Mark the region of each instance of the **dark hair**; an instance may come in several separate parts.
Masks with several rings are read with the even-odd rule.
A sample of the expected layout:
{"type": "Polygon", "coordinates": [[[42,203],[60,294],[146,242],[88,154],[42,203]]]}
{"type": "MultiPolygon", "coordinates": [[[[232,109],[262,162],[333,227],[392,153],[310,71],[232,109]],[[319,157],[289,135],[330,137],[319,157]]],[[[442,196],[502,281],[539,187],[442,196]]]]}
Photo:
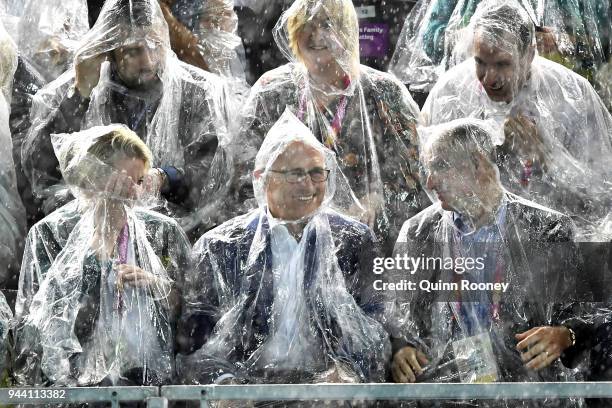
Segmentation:
{"type": "Polygon", "coordinates": [[[154,8],[159,6],[157,3],[158,0],[118,0],[112,13],[118,13],[116,14],[121,20],[121,22],[127,24],[132,27],[147,26],[151,26],[153,20],[154,8]]]}

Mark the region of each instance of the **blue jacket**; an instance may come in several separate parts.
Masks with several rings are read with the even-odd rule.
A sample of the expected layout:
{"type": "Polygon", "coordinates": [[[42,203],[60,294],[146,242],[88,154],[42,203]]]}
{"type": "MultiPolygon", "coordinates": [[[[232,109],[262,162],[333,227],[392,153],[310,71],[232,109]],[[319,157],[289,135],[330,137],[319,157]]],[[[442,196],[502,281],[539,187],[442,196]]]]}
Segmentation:
{"type": "MultiPolygon", "coordinates": [[[[193,271],[186,277],[185,286],[187,290],[179,332],[178,342],[183,345],[183,352],[192,354],[183,358],[184,366],[183,381],[189,383],[211,383],[224,373],[246,377],[246,381],[253,381],[253,373],[240,372],[240,363],[246,361],[263,343],[270,333],[268,325],[274,299],[274,283],[272,273],[272,252],[267,218],[263,217],[262,234],[265,238],[265,248],[258,253],[256,260],[248,266],[247,260],[258,227],[261,214],[259,210],[233,219],[204,235],[195,245],[192,259],[193,271]],[[214,328],[221,318],[227,319],[228,313],[235,313],[236,319],[232,334],[227,334],[228,341],[235,343],[230,355],[215,357],[218,365],[202,370],[202,359],[211,359],[206,343],[212,335],[228,328],[214,328]]],[[[365,225],[334,212],[326,212],[335,246],[337,263],[344,277],[346,289],[361,309],[358,314],[367,316],[368,324],[364,330],[373,330],[382,350],[388,350],[388,336],[376,319],[382,315],[382,298],[376,295],[372,287],[373,276],[371,264],[375,246],[371,230],[365,225]]],[[[312,231],[307,237],[307,251],[305,257],[304,288],[307,305],[311,313],[311,318],[323,323],[325,333],[318,334],[331,340],[331,354],[338,356],[362,376],[365,381],[383,380],[386,357],[377,350],[371,350],[372,355],[363,356],[363,348],[359,351],[346,347],[345,340],[351,333],[344,333],[322,301],[316,301],[319,294],[313,290],[312,285],[316,277],[316,233],[312,231]],[[372,372],[377,373],[376,378],[369,378],[372,372]]]]}

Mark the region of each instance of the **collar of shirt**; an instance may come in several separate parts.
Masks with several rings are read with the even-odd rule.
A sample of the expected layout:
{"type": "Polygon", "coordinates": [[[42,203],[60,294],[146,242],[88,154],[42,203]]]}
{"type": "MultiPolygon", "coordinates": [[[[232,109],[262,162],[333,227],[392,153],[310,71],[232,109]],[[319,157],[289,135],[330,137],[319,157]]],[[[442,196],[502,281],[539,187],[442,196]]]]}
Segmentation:
{"type": "Polygon", "coordinates": [[[308,224],[305,228],[302,238],[299,242],[293,237],[282,220],[275,219],[267,210],[272,256],[272,273],[274,281],[274,296],[272,326],[273,334],[264,347],[263,360],[267,363],[273,362],[277,368],[294,368],[308,366],[316,355],[317,341],[304,330],[309,327],[307,309],[304,297],[304,252],[306,248],[303,241],[307,235],[308,224]]]}
{"type": "Polygon", "coordinates": [[[506,221],[507,205],[507,198],[504,196],[496,212],[496,220],[495,224],[486,225],[474,231],[470,231],[469,223],[467,223],[462,215],[456,212],[452,211],[452,218],[457,230],[457,234],[462,241],[466,239],[475,242],[484,242],[492,240],[503,230],[506,221]]]}
{"type": "Polygon", "coordinates": [[[276,283],[281,277],[278,275],[287,269],[287,266],[290,262],[292,258],[296,255],[299,244],[298,242],[289,231],[284,222],[272,216],[268,208],[266,210],[266,214],[269,228],[271,247],[273,258],[272,264],[274,273],[274,279],[276,283]]]}

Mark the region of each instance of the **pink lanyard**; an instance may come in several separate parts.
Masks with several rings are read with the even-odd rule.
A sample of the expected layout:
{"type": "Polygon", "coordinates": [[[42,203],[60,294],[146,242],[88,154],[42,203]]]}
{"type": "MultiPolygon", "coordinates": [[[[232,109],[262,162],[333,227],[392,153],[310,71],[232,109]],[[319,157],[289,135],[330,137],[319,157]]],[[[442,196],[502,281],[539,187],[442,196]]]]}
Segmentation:
{"type": "MultiPolygon", "coordinates": [[[[342,95],[335,114],[331,124],[331,133],[325,138],[324,143],[329,147],[333,146],[337,138],[340,133],[345,115],[348,102],[348,99],[346,95],[342,95]]],[[[305,88],[300,97],[298,117],[303,123],[306,109],[306,91],[305,88]]],[[[347,75],[343,78],[345,89],[349,87],[351,83],[350,77],[347,75]]]]}
{"type": "MultiPolygon", "coordinates": [[[[128,224],[126,223],[123,227],[119,235],[118,239],[117,244],[119,255],[119,264],[122,265],[127,263],[128,250],[129,232],[128,224]]],[[[123,297],[123,288],[116,290],[116,296],[114,308],[117,312],[121,313],[123,309],[124,304],[123,297]]]]}
{"type": "MultiPolygon", "coordinates": [[[[500,305],[501,297],[499,293],[495,292],[492,296],[490,308],[490,317],[494,323],[499,323],[500,317],[500,305]]],[[[503,255],[500,249],[500,244],[498,244],[494,278],[494,283],[499,283],[503,282],[504,272],[504,261],[501,259],[503,255]]],[[[462,257],[462,252],[460,246],[458,233],[456,233],[454,237],[452,246],[455,257],[462,257]]],[[[456,291],[458,302],[454,302],[455,307],[459,308],[462,302],[461,295],[461,290],[456,291]]],[[[454,274],[455,279],[455,283],[459,284],[459,279],[457,274],[454,274]]]]}
{"type": "Polygon", "coordinates": [[[528,159],[523,166],[523,168],[521,174],[521,178],[520,182],[523,187],[528,187],[533,171],[533,163],[531,159],[528,159]]]}
{"type": "Polygon", "coordinates": [[[123,227],[119,235],[118,239],[118,243],[119,260],[120,264],[126,264],[127,262],[128,243],[129,239],[129,233],[128,224],[126,223],[123,227]]]}

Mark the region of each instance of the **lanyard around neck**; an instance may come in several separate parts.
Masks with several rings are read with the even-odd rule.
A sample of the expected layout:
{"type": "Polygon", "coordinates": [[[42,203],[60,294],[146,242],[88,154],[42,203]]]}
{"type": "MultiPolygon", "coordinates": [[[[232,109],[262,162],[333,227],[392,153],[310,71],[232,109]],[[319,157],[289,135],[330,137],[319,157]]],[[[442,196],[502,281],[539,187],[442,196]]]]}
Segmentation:
{"type": "MultiPolygon", "coordinates": [[[[332,147],[335,143],[339,135],[342,128],[342,123],[346,114],[346,110],[348,103],[348,99],[347,95],[342,95],[331,124],[331,132],[322,140],[327,147],[332,147]]],[[[298,115],[298,117],[303,123],[305,115],[307,100],[306,86],[304,89],[300,96],[298,115]]],[[[350,77],[346,74],[343,78],[345,89],[349,87],[351,83],[350,77]]]]}

